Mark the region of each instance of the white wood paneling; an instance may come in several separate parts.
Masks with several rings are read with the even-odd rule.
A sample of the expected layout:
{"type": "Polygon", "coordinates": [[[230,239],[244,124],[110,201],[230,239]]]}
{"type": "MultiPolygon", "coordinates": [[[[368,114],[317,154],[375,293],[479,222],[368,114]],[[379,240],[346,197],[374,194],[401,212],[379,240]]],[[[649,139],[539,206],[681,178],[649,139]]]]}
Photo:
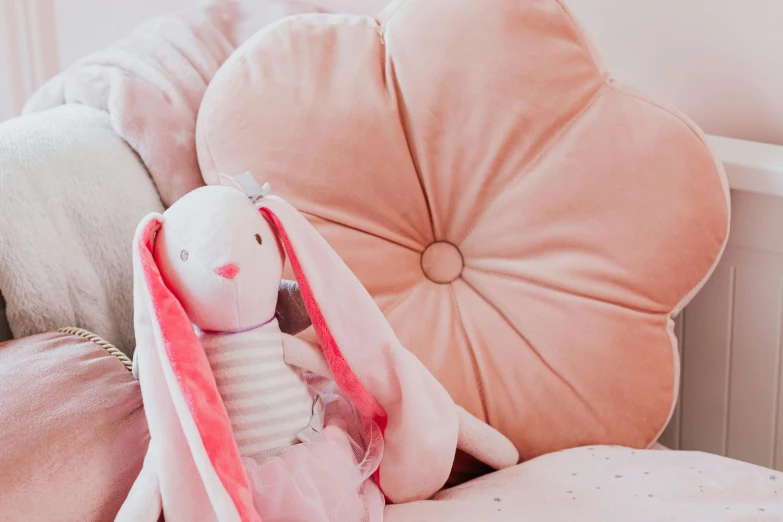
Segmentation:
{"type": "Polygon", "coordinates": [[[783,324],[783,163],[783,147],[711,136],[710,143],[718,156],[724,162],[732,189],[732,213],[731,236],[725,253],[715,272],[702,290],[682,313],[675,331],[680,342],[682,373],[678,404],[671,421],[660,441],[670,448],[711,452],[783,470],[783,357],[781,352],[783,324]]]}
{"type": "Polygon", "coordinates": [[[731,321],[735,274],[733,266],[721,262],[709,281],[686,310],[684,333],[682,341],[684,355],[681,394],[683,417],[681,424],[680,449],[696,449],[721,454],[725,453],[727,436],[728,391],[732,330],[731,321]]]}
{"type": "MultiPolygon", "coordinates": [[[[674,410],[670,422],[659,439],[659,442],[670,449],[679,449],[680,444],[682,417],[682,393],[680,393],[674,410]]],[[[675,320],[675,335],[678,340],[679,346],[680,363],[681,370],[683,365],[684,348],[681,340],[684,335],[684,321],[686,310],[683,310],[675,320]]],[[[683,383],[681,378],[680,387],[682,389],[683,383]]]]}
{"type": "Polygon", "coordinates": [[[783,470],[783,402],[781,340],[783,321],[783,188],[783,147],[710,136],[711,145],[726,167],[732,189],[732,216],[731,237],[724,256],[710,280],[685,310],[681,328],[677,333],[681,342],[682,374],[678,411],[661,439],[663,443],[678,449],[707,451],[783,470]]]}
{"type": "Polygon", "coordinates": [[[724,256],[715,273],[686,310],[680,331],[683,362],[679,417],[674,417],[661,441],[670,447],[711,452],[769,467],[783,470],[783,390],[781,385],[783,330],[783,198],[749,192],[733,191],[732,234],[724,256]]]}
{"type": "Polygon", "coordinates": [[[774,462],[774,440],[776,428],[780,333],[781,299],[783,292],[783,255],[733,248],[726,256],[726,262],[736,266],[733,325],[730,364],[727,452],[727,456],[765,466],[772,466],[774,462]]]}

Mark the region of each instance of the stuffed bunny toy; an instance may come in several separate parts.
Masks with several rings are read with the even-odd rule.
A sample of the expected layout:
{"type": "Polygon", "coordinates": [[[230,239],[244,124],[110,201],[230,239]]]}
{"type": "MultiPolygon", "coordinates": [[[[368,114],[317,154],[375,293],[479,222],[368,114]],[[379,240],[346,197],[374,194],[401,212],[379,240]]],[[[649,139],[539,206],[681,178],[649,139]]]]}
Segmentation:
{"type": "Polygon", "coordinates": [[[457,406],[430,372],[402,346],[370,295],[330,246],[297,210],[245,176],[234,186],[203,186],[180,199],[162,214],[150,214],[139,224],[134,241],[134,292],[138,374],[151,438],[143,467],[118,515],[120,521],[157,521],[162,510],[167,522],[292,520],[353,522],[382,520],[384,501],[403,502],[426,499],[445,485],[458,448],[497,469],[517,464],[518,454],[510,440],[457,406]],[[286,254],[320,344],[313,344],[281,332],[275,312],[286,254]]]}

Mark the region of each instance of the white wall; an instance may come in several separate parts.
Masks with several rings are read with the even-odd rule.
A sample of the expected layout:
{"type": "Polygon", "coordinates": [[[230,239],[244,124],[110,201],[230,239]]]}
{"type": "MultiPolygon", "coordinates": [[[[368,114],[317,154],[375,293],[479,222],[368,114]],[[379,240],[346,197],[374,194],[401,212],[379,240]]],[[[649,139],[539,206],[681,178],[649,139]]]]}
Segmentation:
{"type": "Polygon", "coordinates": [[[758,141],[783,144],[783,0],[566,0],[567,4],[588,29],[614,75],[682,109],[710,133],[758,141]]]}
{"type": "Polygon", "coordinates": [[[86,54],[109,45],[132,30],[136,25],[155,16],[197,4],[194,0],[53,0],[53,7],[57,24],[57,53],[60,66],[67,66],[86,54]]]}
{"type": "MultiPolygon", "coordinates": [[[[614,75],[678,106],[696,120],[707,132],[753,140],[783,144],[783,0],[565,0],[591,33],[614,75]]],[[[179,8],[197,4],[196,0],[0,0],[0,121],[17,112],[22,102],[41,81],[84,54],[107,45],[144,19],[179,8]],[[12,23],[19,26],[18,31],[8,30],[12,23]]],[[[369,12],[386,0],[313,0],[314,3],[369,12]]]]}
{"type": "Polygon", "coordinates": [[[197,5],[201,0],[0,0],[0,121],[18,114],[24,102],[44,81],[89,52],[103,48],[124,35],[140,22],[154,16],[192,5],[197,5]]]}

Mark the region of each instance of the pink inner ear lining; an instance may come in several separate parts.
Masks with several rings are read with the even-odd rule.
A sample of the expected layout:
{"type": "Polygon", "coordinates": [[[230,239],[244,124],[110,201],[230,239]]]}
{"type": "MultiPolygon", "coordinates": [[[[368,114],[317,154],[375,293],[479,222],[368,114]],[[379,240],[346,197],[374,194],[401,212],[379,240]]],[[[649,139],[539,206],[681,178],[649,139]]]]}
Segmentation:
{"type": "Polygon", "coordinates": [[[241,458],[234,442],[229,420],[199,341],[196,337],[190,321],[178,301],[165,284],[152,254],[155,243],[156,233],[163,224],[157,220],[150,220],[139,235],[136,247],[139,252],[139,269],[143,274],[155,320],[153,324],[157,323],[167,357],[202,440],[207,457],[235,506],[242,522],[261,522],[252,502],[249,483],[241,462],[241,458]]]}
{"type": "Polygon", "coordinates": [[[229,263],[218,267],[213,270],[216,274],[222,277],[230,280],[236,277],[240,270],[239,265],[229,263]]]}
{"type": "MultiPolygon", "coordinates": [[[[351,399],[362,414],[376,423],[384,436],[388,420],[387,413],[351,370],[329,328],[317,302],[288,235],[280,219],[268,208],[260,208],[260,212],[271,225],[290,262],[300,289],[301,294],[315,330],[321,343],[324,358],[332,371],[335,381],[340,387],[351,399]]],[[[383,493],[380,480],[380,467],[373,473],[376,484],[383,493]]],[[[384,497],[388,500],[384,492],[384,497]]]]}

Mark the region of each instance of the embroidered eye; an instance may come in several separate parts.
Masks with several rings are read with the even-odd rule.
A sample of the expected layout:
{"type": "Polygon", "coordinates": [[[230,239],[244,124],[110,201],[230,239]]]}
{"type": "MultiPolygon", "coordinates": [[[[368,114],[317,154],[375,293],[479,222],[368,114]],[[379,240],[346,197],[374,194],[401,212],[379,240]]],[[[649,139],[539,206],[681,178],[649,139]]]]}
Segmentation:
{"type": "Polygon", "coordinates": [[[183,249],[180,254],[180,257],[182,261],[187,261],[189,256],[188,251],[183,249]]]}
{"type": "Polygon", "coordinates": [[[259,234],[255,234],[255,238],[258,244],[261,245],[263,244],[262,238],[259,234]]]}

